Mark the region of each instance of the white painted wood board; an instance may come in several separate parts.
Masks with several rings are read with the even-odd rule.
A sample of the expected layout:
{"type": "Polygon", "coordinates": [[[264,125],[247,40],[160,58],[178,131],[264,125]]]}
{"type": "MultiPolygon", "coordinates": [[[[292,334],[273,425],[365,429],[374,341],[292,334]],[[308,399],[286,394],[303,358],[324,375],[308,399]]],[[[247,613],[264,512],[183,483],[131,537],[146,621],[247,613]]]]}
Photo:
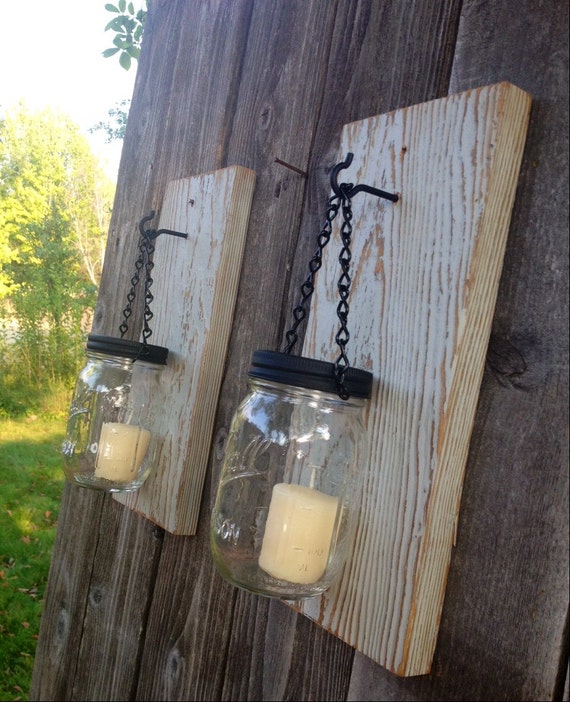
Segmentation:
{"type": "Polygon", "coordinates": [[[189,234],[187,239],[162,234],[156,239],[153,270],[152,335],[150,343],[168,347],[169,357],[161,379],[161,396],[154,398],[156,429],[163,438],[158,463],[146,482],[137,492],[115,494],[116,499],[174,534],[193,535],[196,531],[218,397],[231,327],[255,181],[255,172],[240,166],[233,166],[208,174],[172,181],[167,186],[157,229],[165,228],[189,234]]]}
{"type": "MultiPolygon", "coordinates": [[[[353,197],[353,232],[348,355],[351,365],[373,371],[375,382],[367,419],[368,463],[362,466],[365,484],[353,554],[338,585],[319,598],[296,604],[296,608],[376,662],[403,677],[430,672],[459,512],[461,490],[529,117],[531,97],[510,83],[499,83],[348,124],[343,128],[339,161],[352,151],[353,165],[339,173],[339,182],[363,183],[401,195],[396,205],[361,192],[353,197]]],[[[339,227],[336,223],[316,283],[302,355],[334,361],[339,351],[334,339],[337,329],[339,227]]]]}

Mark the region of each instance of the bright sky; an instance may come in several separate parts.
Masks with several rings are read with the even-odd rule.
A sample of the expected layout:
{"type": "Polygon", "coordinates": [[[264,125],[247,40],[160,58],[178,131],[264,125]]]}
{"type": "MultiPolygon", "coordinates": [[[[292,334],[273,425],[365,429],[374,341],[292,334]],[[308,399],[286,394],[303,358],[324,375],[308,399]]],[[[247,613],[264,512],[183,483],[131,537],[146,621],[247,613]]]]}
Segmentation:
{"type": "MultiPolygon", "coordinates": [[[[108,119],[108,111],[123,99],[131,99],[137,66],[135,61],[128,72],[119,65],[117,56],[104,58],[101,52],[112,46],[113,32],[104,32],[104,28],[113,15],[103,8],[108,1],[114,4],[113,0],[0,0],[0,107],[2,111],[15,105],[21,100],[31,109],[40,109],[50,106],[67,114],[80,127],[112,178],[116,177],[120,157],[121,141],[106,146],[104,132],[91,135],[88,130],[97,123],[108,119]]],[[[142,6],[141,0],[132,0],[137,10],[142,6]]]]}

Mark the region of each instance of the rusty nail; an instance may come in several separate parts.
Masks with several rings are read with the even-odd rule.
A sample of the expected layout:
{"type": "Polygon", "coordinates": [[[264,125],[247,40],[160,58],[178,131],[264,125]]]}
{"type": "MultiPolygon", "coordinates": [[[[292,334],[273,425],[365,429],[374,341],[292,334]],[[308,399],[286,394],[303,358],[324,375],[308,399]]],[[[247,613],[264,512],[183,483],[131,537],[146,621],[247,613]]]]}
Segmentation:
{"type": "Polygon", "coordinates": [[[308,174],[304,171],[278,158],[275,158],[275,162],[286,167],[287,168],[301,175],[305,178],[308,178],[308,174]]]}

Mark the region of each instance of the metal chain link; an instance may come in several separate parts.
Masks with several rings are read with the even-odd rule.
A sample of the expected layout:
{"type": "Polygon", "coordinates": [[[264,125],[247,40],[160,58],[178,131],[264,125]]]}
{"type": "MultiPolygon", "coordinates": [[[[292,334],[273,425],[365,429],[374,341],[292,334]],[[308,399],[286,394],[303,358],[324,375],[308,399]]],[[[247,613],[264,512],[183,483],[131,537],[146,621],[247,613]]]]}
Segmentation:
{"type": "Polygon", "coordinates": [[[146,261],[148,261],[147,253],[148,247],[148,238],[144,235],[142,235],[139,245],[139,255],[135,264],[135,272],[131,280],[131,287],[129,292],[127,295],[127,303],[122,313],[123,320],[119,327],[122,339],[128,330],[128,321],[132,314],[132,303],[134,302],[136,295],[136,289],[139,283],[141,272],[146,261]]]}
{"type": "Polygon", "coordinates": [[[335,194],[329,198],[327,205],[326,220],[317,238],[317,247],[313,256],[309,263],[310,274],[301,286],[301,299],[299,303],[293,310],[294,322],[292,326],[286,333],[287,344],[284,349],[284,353],[290,354],[298,339],[297,329],[305,318],[307,314],[306,307],[314,291],[314,285],[315,275],[322,265],[322,254],[323,250],[328,243],[332,232],[332,223],[338,212],[340,205],[340,199],[335,194]]]}
{"type": "Polygon", "coordinates": [[[153,317],[150,305],[154,298],[150,290],[153,280],[151,274],[154,264],[152,258],[155,248],[149,235],[145,236],[146,242],[145,286],[142,338],[143,336],[143,345],[146,346],[148,340],[152,334],[149,323],[153,317]]]}
{"type": "Polygon", "coordinates": [[[188,234],[167,229],[153,230],[144,228],[145,224],[154,218],[156,212],[152,211],[139,222],[140,241],[139,246],[139,255],[135,264],[135,272],[131,280],[131,287],[127,297],[127,303],[122,313],[123,320],[119,327],[122,338],[128,330],[128,321],[132,314],[132,304],[135,299],[137,287],[140,281],[141,273],[144,265],[145,273],[144,294],[143,327],[142,333],[143,341],[141,351],[141,356],[147,353],[148,340],[152,334],[149,322],[154,318],[150,306],[154,298],[150,289],[154,281],[151,275],[154,264],[152,259],[155,249],[153,240],[163,233],[187,239],[188,234]]]}
{"type": "Polygon", "coordinates": [[[352,215],[351,201],[346,192],[352,188],[352,184],[344,184],[340,185],[343,195],[342,206],[343,220],[341,231],[341,237],[343,245],[339,258],[342,272],[338,282],[338,289],[340,301],[337,307],[337,315],[340,322],[340,328],[335,338],[341,352],[336,361],[334,370],[338,393],[342,400],[349,400],[349,395],[344,385],[344,375],[350,364],[346,355],[346,346],[350,338],[347,325],[349,309],[348,300],[350,291],[351,279],[349,273],[352,255],[350,248],[353,228],[351,223],[352,215]]]}
{"type": "Polygon", "coordinates": [[[340,185],[341,197],[333,194],[327,202],[326,220],[317,238],[317,248],[309,264],[309,275],[301,287],[301,299],[299,303],[293,310],[294,323],[286,333],[287,344],[283,352],[289,354],[292,350],[298,339],[297,329],[307,314],[307,305],[314,291],[314,282],[317,271],[321,268],[323,250],[329,242],[332,231],[332,224],[342,205],[343,223],[341,229],[341,237],[343,245],[339,258],[342,271],[338,284],[338,289],[341,300],[337,308],[337,313],[340,323],[340,328],[335,339],[340,348],[340,354],[334,365],[334,371],[338,395],[345,400],[349,399],[349,394],[344,385],[344,375],[349,365],[348,359],[346,355],[346,346],[350,337],[348,330],[347,323],[349,309],[348,302],[351,281],[349,273],[351,258],[350,248],[352,231],[352,214],[351,201],[348,195],[353,186],[349,183],[340,185]]]}

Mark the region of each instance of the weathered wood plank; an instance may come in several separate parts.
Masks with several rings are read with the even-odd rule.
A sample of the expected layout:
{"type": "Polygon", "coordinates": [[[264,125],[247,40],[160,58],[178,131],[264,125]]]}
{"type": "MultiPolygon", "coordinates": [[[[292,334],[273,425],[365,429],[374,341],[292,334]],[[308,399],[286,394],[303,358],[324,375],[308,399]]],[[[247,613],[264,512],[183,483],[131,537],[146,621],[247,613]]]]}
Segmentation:
{"type": "Polygon", "coordinates": [[[53,560],[42,623],[32,682],[31,699],[62,700],[83,698],[76,688],[84,687],[98,691],[94,697],[101,699],[129,699],[134,685],[132,675],[123,675],[123,670],[136,670],[142,650],[142,637],[163,533],[151,523],[114,504],[110,497],[69,484],[65,490],[58,530],[58,544],[64,544],[61,558],[53,560]],[[137,607],[125,608],[123,599],[137,603],[137,607]],[[107,515],[105,520],[97,519],[103,511],[107,515]],[[122,660],[122,666],[115,666],[115,660],[122,660]],[[107,675],[101,675],[100,670],[107,671],[107,675]]]}
{"type": "MultiPolygon", "coordinates": [[[[430,671],[458,514],[462,481],[525,137],[530,103],[528,94],[505,82],[349,124],[343,129],[342,153],[354,153],[354,164],[341,174],[342,180],[400,192],[398,205],[384,207],[375,199],[361,195],[353,199],[353,231],[349,328],[352,363],[375,373],[376,385],[368,415],[369,464],[363,466],[365,486],[354,553],[341,582],[318,601],[308,601],[301,610],[361,651],[399,675],[419,675],[430,671]]],[[[324,253],[311,304],[311,314],[303,351],[304,355],[333,362],[340,351],[336,345],[340,236],[340,223],[336,222],[333,238],[324,253]]]]}
{"type": "Polygon", "coordinates": [[[83,619],[83,630],[71,696],[67,693],[66,698],[83,699],[82,689],[95,690],[95,699],[130,699],[136,684],[131,675],[124,674],[128,670],[137,670],[142,652],[149,602],[158,565],[163,536],[163,531],[150,522],[122,507],[107,497],[108,508],[94,539],[96,547],[83,619]]]}
{"type": "Polygon", "coordinates": [[[83,632],[84,594],[88,589],[97,541],[93,537],[92,524],[83,518],[84,513],[91,514],[96,524],[100,516],[104,495],[80,489],[75,486],[67,485],[63,494],[54,553],[62,552],[52,559],[41,624],[40,637],[35,656],[31,699],[60,700],[70,699],[70,687],[77,672],[79,652],[83,632]],[[71,534],[83,545],[83,549],[65,548],[71,534]]]}
{"type": "Polygon", "coordinates": [[[490,345],[468,459],[456,545],[453,552],[432,675],[406,680],[396,678],[360,654],[356,654],[349,700],[559,700],[567,668],[568,546],[568,179],[561,175],[568,170],[568,3],[506,0],[500,4],[465,0],[450,90],[457,91],[507,78],[534,96],[526,147],[501,278],[490,345]]]}
{"type": "Polygon", "coordinates": [[[255,179],[255,173],[238,165],[207,174],[169,182],[157,227],[188,234],[187,239],[164,235],[156,241],[153,262],[153,343],[169,348],[168,362],[162,373],[159,396],[154,397],[156,432],[162,439],[157,465],[141,489],[133,493],[117,493],[114,498],[174,534],[195,535],[212,435],[212,431],[236,297],[255,179]]]}

